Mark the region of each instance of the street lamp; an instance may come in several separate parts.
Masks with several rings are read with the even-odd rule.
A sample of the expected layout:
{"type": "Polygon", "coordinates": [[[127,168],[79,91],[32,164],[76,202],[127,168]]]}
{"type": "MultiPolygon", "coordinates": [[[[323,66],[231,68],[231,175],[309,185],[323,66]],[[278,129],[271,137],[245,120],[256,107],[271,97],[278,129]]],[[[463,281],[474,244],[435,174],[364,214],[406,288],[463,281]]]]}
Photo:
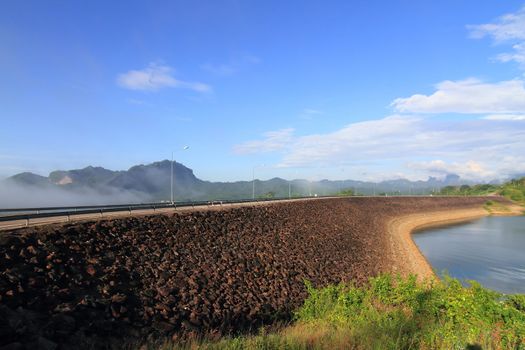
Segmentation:
{"type": "MultiPolygon", "coordinates": [[[[171,167],[171,203],[173,206],[174,202],[174,173],[173,169],[174,161],[174,153],[172,150],[171,167]]],[[[189,146],[185,146],[180,150],[183,151],[189,149],[189,146]]]]}

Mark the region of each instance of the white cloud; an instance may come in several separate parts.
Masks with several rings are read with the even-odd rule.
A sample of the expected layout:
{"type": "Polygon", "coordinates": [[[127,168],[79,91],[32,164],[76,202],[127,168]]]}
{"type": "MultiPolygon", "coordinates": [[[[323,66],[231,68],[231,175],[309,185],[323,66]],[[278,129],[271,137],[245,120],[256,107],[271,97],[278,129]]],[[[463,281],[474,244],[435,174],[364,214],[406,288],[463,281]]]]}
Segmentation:
{"type": "Polygon", "coordinates": [[[515,13],[511,13],[500,17],[493,23],[477,25],[471,25],[466,27],[471,31],[471,37],[476,38],[490,37],[498,44],[508,42],[515,43],[512,47],[515,51],[512,53],[505,53],[501,54],[496,57],[499,61],[506,62],[514,61],[518,63],[525,69],[525,6],[524,6],[515,13]]]}
{"type": "Polygon", "coordinates": [[[525,113],[525,86],[524,81],[518,79],[493,83],[485,83],[479,80],[471,78],[459,81],[445,81],[436,85],[436,90],[433,94],[429,95],[416,94],[406,98],[399,98],[394,100],[391,105],[397,112],[420,113],[471,113],[475,114],[498,113],[525,113]]]}
{"type": "Polygon", "coordinates": [[[519,43],[521,44],[517,44],[513,45],[514,53],[504,53],[500,54],[496,57],[499,61],[504,62],[509,62],[513,61],[518,63],[525,67],[525,43],[519,43]]]}
{"type": "Polygon", "coordinates": [[[243,154],[264,153],[277,151],[281,150],[287,146],[292,139],[294,130],[293,128],[287,128],[279,130],[267,132],[263,134],[264,139],[262,140],[249,141],[234,147],[234,152],[238,154],[243,154]]]}
{"type": "Polygon", "coordinates": [[[493,115],[488,115],[483,118],[483,119],[490,120],[499,120],[516,121],[520,121],[525,120],[525,114],[491,114],[493,115]]]}
{"type": "MultiPolygon", "coordinates": [[[[269,133],[261,140],[252,141],[239,145],[235,149],[246,151],[236,153],[259,153],[277,151],[282,154],[278,167],[333,167],[356,164],[366,162],[369,168],[378,167],[385,171],[401,170],[407,167],[412,171],[417,163],[427,159],[441,159],[443,168],[469,178],[504,177],[525,169],[525,128],[497,120],[439,121],[412,116],[393,115],[382,119],[353,123],[331,133],[294,136],[291,129],[287,129],[269,133]]],[[[433,168],[428,168],[425,174],[430,175],[437,173],[439,163],[435,163],[433,168]]],[[[425,170],[421,165],[420,170],[425,170]]]]}
{"type": "Polygon", "coordinates": [[[478,180],[480,179],[491,180],[497,177],[498,175],[495,171],[475,161],[471,160],[464,162],[454,162],[448,163],[442,160],[434,160],[426,162],[413,162],[408,164],[407,166],[412,169],[423,172],[430,175],[440,177],[450,174],[455,174],[464,179],[471,179],[478,180]]]}
{"type": "Polygon", "coordinates": [[[375,157],[382,151],[382,147],[390,147],[394,144],[402,142],[405,138],[410,137],[413,132],[413,126],[418,119],[399,116],[391,116],[383,119],[361,122],[351,124],[335,132],[327,134],[316,134],[295,138],[293,144],[289,147],[290,151],[286,154],[281,163],[281,166],[307,166],[315,164],[324,165],[335,164],[341,159],[348,157],[350,151],[354,159],[366,159],[369,157],[375,157]]]}
{"type": "Polygon", "coordinates": [[[211,90],[210,86],[206,84],[198,82],[190,82],[179,80],[173,77],[173,70],[170,66],[154,63],[150,63],[147,67],[141,70],[132,70],[118,76],[117,79],[117,84],[122,87],[133,90],[154,91],[159,89],[168,87],[189,89],[199,92],[207,92],[211,90]]]}
{"type": "Polygon", "coordinates": [[[492,37],[495,41],[500,42],[517,39],[520,40],[525,40],[525,6],[524,6],[515,13],[506,14],[500,17],[493,23],[477,25],[468,25],[467,27],[471,32],[471,36],[474,38],[482,38],[486,36],[492,37]]]}

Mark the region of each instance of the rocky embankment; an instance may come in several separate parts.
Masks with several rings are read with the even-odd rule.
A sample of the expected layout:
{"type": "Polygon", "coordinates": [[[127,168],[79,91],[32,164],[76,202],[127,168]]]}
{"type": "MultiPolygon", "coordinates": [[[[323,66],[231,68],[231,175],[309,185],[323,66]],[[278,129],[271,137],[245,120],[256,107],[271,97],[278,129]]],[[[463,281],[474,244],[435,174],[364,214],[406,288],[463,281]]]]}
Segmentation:
{"type": "Polygon", "coordinates": [[[165,337],[178,337],[199,334],[213,337],[231,333],[255,330],[262,325],[289,320],[293,310],[300,306],[306,296],[304,280],[310,280],[316,287],[349,279],[361,283],[369,276],[388,271],[397,263],[387,236],[386,223],[396,216],[420,212],[483,206],[485,198],[343,198],[277,203],[260,206],[119,219],[37,227],[0,233],[0,349],[5,346],[10,349],[99,348],[121,347],[126,344],[165,337]]]}

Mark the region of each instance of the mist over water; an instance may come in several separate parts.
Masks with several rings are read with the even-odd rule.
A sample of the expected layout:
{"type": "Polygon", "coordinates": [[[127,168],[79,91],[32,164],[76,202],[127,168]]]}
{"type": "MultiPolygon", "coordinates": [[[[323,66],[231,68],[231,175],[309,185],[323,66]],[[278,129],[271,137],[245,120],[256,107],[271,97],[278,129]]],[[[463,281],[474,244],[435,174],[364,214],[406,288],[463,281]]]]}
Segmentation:
{"type": "Polygon", "coordinates": [[[74,191],[62,189],[58,187],[48,187],[42,188],[34,186],[24,186],[11,183],[0,183],[0,209],[32,207],[65,206],[97,205],[114,204],[142,203],[147,202],[149,198],[143,194],[137,192],[120,190],[112,188],[108,188],[105,193],[92,189],[79,189],[74,191]]]}
{"type": "Polygon", "coordinates": [[[450,276],[463,280],[474,279],[486,287],[504,293],[525,293],[525,215],[515,217],[486,217],[467,224],[457,225],[427,230],[414,234],[413,239],[432,266],[441,276],[445,270],[450,276]]]}

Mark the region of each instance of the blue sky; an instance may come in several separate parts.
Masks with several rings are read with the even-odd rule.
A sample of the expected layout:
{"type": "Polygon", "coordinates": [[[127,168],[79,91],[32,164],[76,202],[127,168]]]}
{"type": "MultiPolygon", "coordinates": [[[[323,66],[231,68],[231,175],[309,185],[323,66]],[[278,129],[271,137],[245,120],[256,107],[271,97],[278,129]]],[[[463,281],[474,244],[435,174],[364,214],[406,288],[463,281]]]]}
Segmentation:
{"type": "Polygon", "coordinates": [[[480,181],[525,172],[525,5],[523,1],[410,1],[88,1],[4,1],[0,6],[0,177],[6,177],[25,170],[47,175],[48,171],[97,165],[116,170],[168,158],[174,150],[176,159],[194,170],[199,178],[215,181],[250,180],[254,166],[257,177],[328,179],[352,178],[377,180],[400,177],[419,179],[453,173],[480,181]]]}

